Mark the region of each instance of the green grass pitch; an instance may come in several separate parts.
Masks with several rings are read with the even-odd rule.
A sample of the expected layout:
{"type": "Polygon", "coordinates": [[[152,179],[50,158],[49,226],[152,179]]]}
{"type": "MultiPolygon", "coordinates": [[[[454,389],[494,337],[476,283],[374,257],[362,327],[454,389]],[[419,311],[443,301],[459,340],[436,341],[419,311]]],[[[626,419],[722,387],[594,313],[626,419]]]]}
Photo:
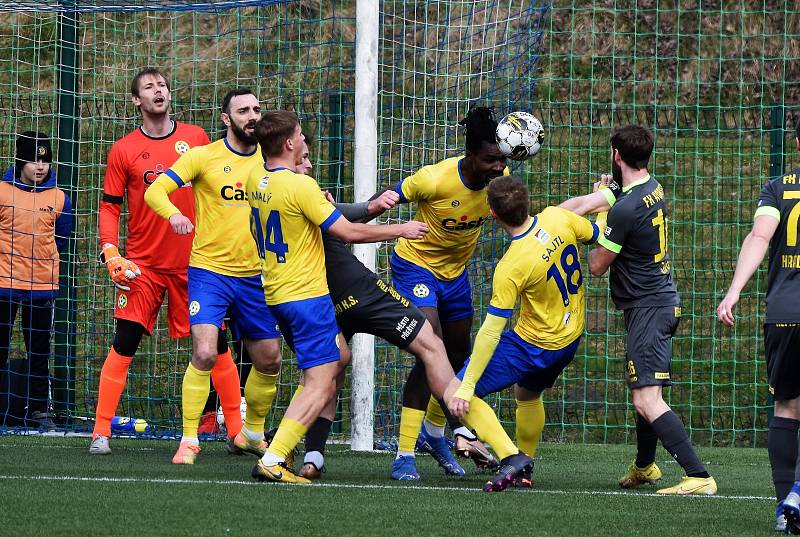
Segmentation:
{"type": "MultiPolygon", "coordinates": [[[[717,497],[656,497],[653,486],[630,492],[618,489],[617,480],[635,454],[633,446],[544,444],[536,461],[534,490],[486,494],[479,490],[487,475],[478,473],[467,460],[467,478],[446,478],[429,456],[418,457],[422,481],[409,485],[391,481],[387,476],[392,457],[389,453],[354,453],[341,446],[330,446],[322,482],[308,487],[256,483],[248,475],[256,459],[226,455],[222,443],[206,443],[195,466],[181,467],[170,464],[175,442],[112,439],[112,456],[94,457],[87,454],[88,439],[70,437],[0,436],[0,497],[3,506],[0,535],[19,536],[93,535],[136,536],[380,535],[507,536],[527,535],[646,536],[771,535],[774,522],[774,503],[766,450],[746,448],[704,448],[700,454],[719,483],[720,493],[717,497]]],[[[663,484],[670,485],[680,479],[680,469],[660,448],[657,457],[664,474],[663,484]]]]}

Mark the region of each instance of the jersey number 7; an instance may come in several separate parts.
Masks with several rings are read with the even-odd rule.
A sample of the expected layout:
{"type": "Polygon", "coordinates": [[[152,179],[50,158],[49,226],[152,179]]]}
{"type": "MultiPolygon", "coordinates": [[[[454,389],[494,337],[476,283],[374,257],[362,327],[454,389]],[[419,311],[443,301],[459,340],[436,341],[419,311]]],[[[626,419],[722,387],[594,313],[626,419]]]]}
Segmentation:
{"type": "Polygon", "coordinates": [[[253,206],[252,211],[253,224],[259,257],[264,259],[267,251],[271,252],[275,254],[277,263],[285,263],[288,250],[288,244],[284,242],[280,218],[280,212],[275,210],[270,211],[263,226],[259,209],[253,206]]]}
{"type": "MultiPolygon", "coordinates": [[[[797,246],[798,226],[798,219],[800,216],[800,203],[795,203],[790,212],[788,218],[786,231],[787,241],[787,246],[792,247],[797,246]]],[[[800,191],[787,191],[783,193],[783,200],[795,200],[800,199],[800,191]]]]}
{"type": "Polygon", "coordinates": [[[582,276],[577,249],[574,244],[569,244],[563,249],[560,259],[561,271],[555,262],[550,267],[547,272],[547,280],[553,279],[555,282],[561,294],[564,306],[568,306],[570,302],[569,295],[577,294],[582,284],[582,276]],[[577,281],[573,281],[575,277],[576,272],[577,274],[577,281]],[[562,276],[561,270],[565,275],[562,276]]]}

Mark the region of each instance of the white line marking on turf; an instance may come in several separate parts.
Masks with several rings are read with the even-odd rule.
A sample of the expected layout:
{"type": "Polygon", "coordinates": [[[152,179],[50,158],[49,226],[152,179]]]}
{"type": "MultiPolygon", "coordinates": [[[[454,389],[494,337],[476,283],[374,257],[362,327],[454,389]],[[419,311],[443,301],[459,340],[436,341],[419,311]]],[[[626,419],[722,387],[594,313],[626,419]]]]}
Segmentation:
{"type": "MultiPolygon", "coordinates": [[[[100,482],[123,483],[174,484],[267,486],[256,481],[234,480],[171,479],[108,477],[68,476],[53,476],[41,475],[35,476],[13,475],[0,475],[0,480],[58,481],[100,482]]],[[[338,483],[315,483],[308,487],[315,488],[380,490],[421,490],[476,493],[482,491],[476,488],[411,485],[346,484],[338,483]]],[[[558,495],[622,496],[639,497],[653,497],[664,498],[664,496],[656,493],[636,493],[617,491],[601,491],[581,490],[577,491],[532,489],[525,491],[513,491],[518,493],[531,494],[558,495]]],[[[740,495],[691,495],[692,498],[703,498],[725,500],[774,501],[774,497],[770,496],[740,495]]],[[[300,486],[298,485],[270,483],[269,485],[300,486]]]]}

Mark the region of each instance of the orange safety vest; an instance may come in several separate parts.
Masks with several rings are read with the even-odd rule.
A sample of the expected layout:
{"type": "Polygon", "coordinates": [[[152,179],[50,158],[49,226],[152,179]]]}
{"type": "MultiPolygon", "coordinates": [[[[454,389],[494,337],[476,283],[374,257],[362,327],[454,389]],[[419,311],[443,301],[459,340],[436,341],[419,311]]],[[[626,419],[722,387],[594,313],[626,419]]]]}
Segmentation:
{"type": "Polygon", "coordinates": [[[65,193],[59,188],[29,191],[21,189],[8,182],[0,182],[0,288],[34,291],[42,290],[51,291],[58,289],[60,259],[55,240],[55,224],[62,212],[65,202],[65,193]]]}

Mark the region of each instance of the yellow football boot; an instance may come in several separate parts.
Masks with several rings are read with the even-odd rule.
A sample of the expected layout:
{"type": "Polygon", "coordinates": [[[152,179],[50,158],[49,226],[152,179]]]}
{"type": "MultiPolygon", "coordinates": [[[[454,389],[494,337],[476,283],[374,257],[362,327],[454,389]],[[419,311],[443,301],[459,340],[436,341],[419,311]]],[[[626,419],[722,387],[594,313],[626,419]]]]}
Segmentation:
{"type": "Polygon", "coordinates": [[[295,474],[293,470],[288,467],[283,463],[270,466],[266,466],[260,459],[251,472],[252,477],[260,481],[265,481],[300,484],[311,484],[310,480],[295,474]]]}
{"type": "Polygon", "coordinates": [[[658,466],[654,462],[643,468],[638,468],[635,463],[631,464],[627,472],[619,481],[620,486],[623,488],[634,488],[644,484],[654,484],[662,477],[662,473],[658,466]]]}
{"type": "Polygon", "coordinates": [[[717,485],[715,479],[712,477],[705,478],[691,477],[684,476],[679,484],[672,487],[657,490],[657,494],[672,495],[715,495],[717,492],[717,485]]]}

